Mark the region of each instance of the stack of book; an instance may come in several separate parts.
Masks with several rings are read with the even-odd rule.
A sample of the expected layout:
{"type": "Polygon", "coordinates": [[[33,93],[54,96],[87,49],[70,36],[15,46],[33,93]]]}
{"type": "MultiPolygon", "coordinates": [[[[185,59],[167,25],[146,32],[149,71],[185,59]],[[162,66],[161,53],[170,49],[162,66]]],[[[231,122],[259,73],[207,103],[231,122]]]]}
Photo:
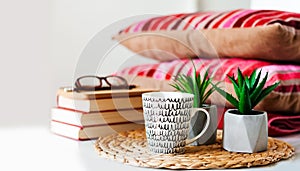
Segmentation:
{"type": "Polygon", "coordinates": [[[150,92],[155,90],[137,88],[129,90],[107,90],[84,92],[77,92],[64,88],[60,88],[57,93],[57,106],[51,109],[51,119],[50,130],[54,133],[66,137],[78,140],[84,140],[95,139],[100,136],[104,136],[121,131],[144,128],[144,122],[142,106],[142,93],[150,92]]]}

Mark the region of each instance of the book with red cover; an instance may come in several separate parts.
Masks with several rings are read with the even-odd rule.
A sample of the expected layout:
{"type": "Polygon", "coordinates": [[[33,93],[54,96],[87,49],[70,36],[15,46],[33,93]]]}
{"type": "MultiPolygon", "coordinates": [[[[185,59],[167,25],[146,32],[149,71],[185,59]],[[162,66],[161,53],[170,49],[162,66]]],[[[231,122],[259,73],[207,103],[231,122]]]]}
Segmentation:
{"type": "Polygon", "coordinates": [[[143,110],[142,108],[134,109],[123,109],[106,111],[92,112],[84,112],[67,109],[55,107],[51,109],[51,120],[57,121],[79,126],[89,126],[107,124],[116,123],[137,122],[142,122],[144,119],[143,114],[143,110]]]}
{"type": "Polygon", "coordinates": [[[101,136],[102,137],[119,132],[123,131],[130,130],[140,129],[145,127],[143,123],[144,122],[138,122],[136,123],[132,122],[118,123],[110,124],[106,124],[90,126],[83,127],[56,121],[52,120],[50,124],[50,131],[55,134],[72,139],[79,140],[87,140],[96,139],[100,137],[101,136]]]}

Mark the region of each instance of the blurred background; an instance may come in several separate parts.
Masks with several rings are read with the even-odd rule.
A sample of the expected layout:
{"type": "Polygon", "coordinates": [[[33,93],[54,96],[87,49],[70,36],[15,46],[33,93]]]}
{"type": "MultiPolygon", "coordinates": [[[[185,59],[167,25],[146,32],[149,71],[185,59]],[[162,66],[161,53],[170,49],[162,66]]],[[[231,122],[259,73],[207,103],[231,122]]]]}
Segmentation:
{"type": "Polygon", "coordinates": [[[127,170],[124,166],[113,165],[108,161],[100,162],[94,150],[92,142],[81,143],[66,140],[58,136],[49,136],[50,110],[56,103],[56,92],[59,87],[73,85],[73,81],[77,75],[94,72],[104,75],[109,74],[125,63],[130,64],[138,62],[144,62],[142,57],[137,57],[122,46],[114,47],[115,43],[111,40],[111,36],[132,22],[149,16],[205,10],[227,10],[239,8],[250,8],[278,9],[296,11],[300,4],[300,0],[283,0],[287,4],[282,6],[282,0],[110,0],[106,1],[102,0],[0,0],[0,114],[0,133],[1,137],[0,156],[2,170],[87,170],[108,170],[115,167],[115,170],[127,170]],[[99,68],[100,63],[96,62],[103,58],[105,54],[104,64],[99,68]],[[92,51],[87,50],[89,46],[93,46],[92,51]],[[134,56],[136,60],[130,59],[134,56]]]}
{"type": "MultiPolygon", "coordinates": [[[[1,30],[0,35],[0,54],[1,58],[0,67],[1,82],[0,91],[1,91],[0,98],[0,127],[14,127],[39,125],[48,126],[49,122],[50,108],[55,105],[56,96],[55,94],[58,88],[62,86],[69,86],[73,84],[73,77],[81,54],[89,42],[96,35],[103,30],[109,30],[110,26],[123,20],[136,16],[157,15],[161,15],[173,13],[192,12],[200,10],[225,10],[239,8],[250,8],[250,0],[135,0],[112,0],[108,1],[90,0],[15,0],[6,1],[1,0],[0,11],[1,30]]],[[[118,59],[130,56],[129,52],[124,49],[120,48],[117,52],[111,53],[112,58],[108,62],[113,62],[117,67],[120,62],[118,59]]],[[[106,35],[98,46],[100,49],[109,45],[111,35],[106,35]]],[[[103,74],[108,74],[112,72],[113,67],[102,68],[103,74]]],[[[119,28],[113,27],[116,31],[122,27],[119,28]]]]}

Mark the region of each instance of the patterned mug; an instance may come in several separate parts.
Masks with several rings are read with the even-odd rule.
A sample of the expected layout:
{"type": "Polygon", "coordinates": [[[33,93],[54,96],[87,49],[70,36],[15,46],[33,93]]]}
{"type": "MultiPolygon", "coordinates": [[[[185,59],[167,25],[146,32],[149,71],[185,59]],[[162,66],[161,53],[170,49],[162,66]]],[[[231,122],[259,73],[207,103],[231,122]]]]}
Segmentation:
{"type": "Polygon", "coordinates": [[[205,109],[199,108],[193,108],[193,104],[194,96],[193,94],[177,92],[151,92],[142,94],[143,106],[143,110],[145,122],[146,135],[147,139],[148,147],[151,152],[168,154],[169,153],[185,153],[185,146],[192,143],[202,136],[208,129],[210,121],[210,117],[208,113],[205,109]],[[189,134],[190,118],[195,114],[205,114],[207,119],[204,127],[202,131],[192,139],[187,139],[189,134]]]}

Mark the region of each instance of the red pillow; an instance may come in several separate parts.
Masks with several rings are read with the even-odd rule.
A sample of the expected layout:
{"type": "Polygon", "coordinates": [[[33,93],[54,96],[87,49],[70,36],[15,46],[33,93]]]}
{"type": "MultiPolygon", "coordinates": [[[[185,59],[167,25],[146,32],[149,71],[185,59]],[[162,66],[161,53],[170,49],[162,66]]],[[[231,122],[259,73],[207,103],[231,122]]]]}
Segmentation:
{"type": "Polygon", "coordinates": [[[176,59],[181,59],[189,57],[236,57],[254,59],[259,59],[277,61],[291,61],[299,63],[300,59],[299,33],[300,25],[300,13],[272,10],[260,10],[239,9],[223,12],[203,12],[175,14],[151,18],[133,24],[121,31],[119,35],[115,35],[114,38],[130,50],[143,56],[162,61],[168,61],[176,59]]]}
{"type": "Polygon", "coordinates": [[[273,24],[278,23],[296,28],[296,29],[300,29],[300,14],[298,13],[284,11],[272,10],[263,10],[241,9],[228,11],[222,12],[204,12],[186,13],[174,14],[163,16],[151,18],[135,23],[120,31],[120,34],[131,33],[145,31],[170,30],[182,30],[193,29],[200,30],[198,29],[220,28],[253,27],[273,24]]]}
{"type": "MultiPolygon", "coordinates": [[[[234,90],[233,86],[226,76],[229,75],[235,75],[238,67],[242,70],[243,73],[248,75],[255,69],[262,69],[262,75],[265,75],[266,71],[270,73],[267,82],[267,86],[279,80],[281,84],[257,105],[256,109],[271,112],[283,112],[291,114],[300,113],[300,65],[288,64],[281,64],[257,60],[253,60],[237,58],[230,58],[210,59],[198,58],[193,60],[196,66],[197,72],[202,73],[209,67],[214,81],[223,81],[222,86],[227,91],[234,95],[234,90]]],[[[164,91],[176,91],[170,84],[179,73],[191,75],[194,69],[190,60],[186,59],[176,60],[168,62],[162,62],[155,64],[147,64],[126,68],[116,74],[126,77],[129,83],[141,85],[141,87],[158,89],[164,91]]],[[[215,93],[210,99],[212,103],[224,105],[225,99],[217,93],[215,93]]],[[[225,107],[232,107],[228,102],[225,107]]]]}

